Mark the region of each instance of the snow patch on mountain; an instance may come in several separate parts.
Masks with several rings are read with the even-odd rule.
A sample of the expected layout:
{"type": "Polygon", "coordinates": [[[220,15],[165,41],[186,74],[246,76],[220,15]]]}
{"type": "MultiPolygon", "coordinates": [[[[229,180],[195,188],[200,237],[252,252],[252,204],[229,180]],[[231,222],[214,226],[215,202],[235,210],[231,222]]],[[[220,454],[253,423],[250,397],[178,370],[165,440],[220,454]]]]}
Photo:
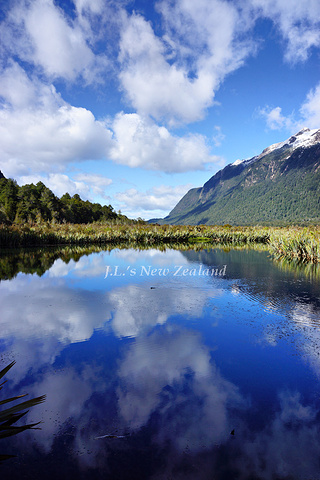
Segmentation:
{"type": "Polygon", "coordinates": [[[286,140],[272,145],[264,149],[262,153],[252,158],[248,159],[241,160],[237,160],[231,165],[234,166],[240,165],[246,166],[260,159],[275,150],[285,147],[292,151],[300,147],[307,148],[316,144],[320,142],[320,129],[314,129],[310,130],[309,128],[305,127],[297,133],[286,140]]]}

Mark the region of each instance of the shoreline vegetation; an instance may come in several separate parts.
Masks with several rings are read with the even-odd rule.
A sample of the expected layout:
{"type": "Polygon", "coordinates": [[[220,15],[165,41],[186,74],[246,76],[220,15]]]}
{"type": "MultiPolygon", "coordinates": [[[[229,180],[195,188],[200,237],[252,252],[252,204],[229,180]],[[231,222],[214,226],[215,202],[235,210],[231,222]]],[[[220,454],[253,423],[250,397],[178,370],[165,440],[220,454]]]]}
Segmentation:
{"type": "Polygon", "coordinates": [[[0,224],[0,249],[10,248],[77,245],[95,245],[115,247],[120,246],[142,246],[157,247],[174,245],[189,246],[197,245],[202,248],[220,244],[233,246],[242,245],[254,246],[264,244],[275,258],[279,259],[294,260],[306,263],[320,263],[320,227],[300,227],[296,226],[286,227],[247,227],[240,227],[227,225],[219,226],[198,225],[194,226],[144,224],[139,222],[121,224],[109,222],[105,223],[75,224],[71,223],[57,224],[50,223],[15,225],[0,224]]]}
{"type": "Polygon", "coordinates": [[[120,246],[124,248],[129,246],[166,248],[170,246],[206,248],[216,245],[245,246],[255,247],[265,245],[273,256],[278,259],[294,260],[307,263],[320,263],[320,226],[301,227],[297,226],[265,226],[197,225],[162,225],[148,223],[141,219],[131,220],[120,212],[116,212],[111,205],[106,206],[82,200],[78,194],[71,196],[67,193],[59,198],[41,182],[19,186],[14,179],[6,179],[0,171],[0,248],[19,248],[49,246],[79,246],[94,245],[114,248],[120,246]]]}

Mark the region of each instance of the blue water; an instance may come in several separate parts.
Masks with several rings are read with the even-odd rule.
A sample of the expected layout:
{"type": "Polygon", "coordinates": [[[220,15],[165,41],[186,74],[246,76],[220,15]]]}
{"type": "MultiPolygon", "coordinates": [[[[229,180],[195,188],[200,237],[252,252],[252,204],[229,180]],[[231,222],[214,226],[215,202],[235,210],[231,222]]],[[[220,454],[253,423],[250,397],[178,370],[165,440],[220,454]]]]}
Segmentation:
{"type": "Polygon", "coordinates": [[[15,359],[16,365],[7,373],[0,399],[28,392],[28,398],[46,394],[46,402],[31,408],[21,423],[42,421],[40,430],[29,430],[12,437],[0,439],[0,454],[12,454],[17,456],[0,464],[0,478],[93,479],[251,479],[320,479],[320,284],[317,276],[306,269],[283,268],[262,251],[214,249],[210,251],[115,250],[82,256],[78,261],[57,259],[42,276],[20,272],[14,278],[0,282],[0,369],[15,359]]]}

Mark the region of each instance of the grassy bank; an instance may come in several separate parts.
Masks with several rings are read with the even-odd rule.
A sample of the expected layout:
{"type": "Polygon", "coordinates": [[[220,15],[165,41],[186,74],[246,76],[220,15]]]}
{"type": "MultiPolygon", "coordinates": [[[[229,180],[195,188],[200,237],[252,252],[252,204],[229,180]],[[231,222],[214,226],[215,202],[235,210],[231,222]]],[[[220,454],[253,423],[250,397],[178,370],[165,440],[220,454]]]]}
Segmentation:
{"type": "Polygon", "coordinates": [[[149,225],[121,225],[91,224],[87,225],[67,224],[44,224],[40,225],[8,226],[0,225],[0,248],[65,245],[108,245],[112,246],[130,244],[134,243],[143,246],[157,246],[175,244],[185,245],[198,243],[221,244],[246,244],[250,245],[261,244],[268,245],[270,252],[278,258],[290,259],[295,258],[301,261],[315,263],[320,262],[320,227],[309,228],[291,227],[282,228],[270,227],[195,226],[149,225]]]}
{"type": "Polygon", "coordinates": [[[289,260],[292,259],[296,259],[300,261],[311,263],[316,263],[320,262],[320,227],[315,227],[313,228],[287,228],[277,229],[270,232],[269,246],[271,252],[276,258],[289,260]]]}
{"type": "Polygon", "coordinates": [[[267,243],[269,236],[268,230],[249,227],[240,227],[236,228],[226,227],[195,226],[147,225],[116,225],[94,224],[85,225],[73,224],[45,224],[30,226],[9,226],[1,225],[0,230],[0,247],[17,247],[51,245],[110,244],[110,245],[135,242],[144,245],[158,245],[172,243],[204,242],[217,243],[267,243]]]}

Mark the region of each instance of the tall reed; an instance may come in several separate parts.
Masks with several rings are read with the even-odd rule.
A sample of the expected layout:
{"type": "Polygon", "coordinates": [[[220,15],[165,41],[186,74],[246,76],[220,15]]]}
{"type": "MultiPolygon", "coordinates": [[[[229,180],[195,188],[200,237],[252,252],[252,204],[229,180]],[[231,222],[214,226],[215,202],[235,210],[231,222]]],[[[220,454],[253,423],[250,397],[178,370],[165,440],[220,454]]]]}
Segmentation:
{"type": "Polygon", "coordinates": [[[303,262],[317,263],[320,262],[320,232],[319,228],[306,228],[300,229],[292,227],[293,228],[284,229],[271,233],[269,244],[271,253],[277,258],[292,259],[296,259],[303,262]]]}
{"type": "Polygon", "coordinates": [[[85,225],[69,224],[50,224],[15,226],[0,225],[0,247],[52,246],[57,245],[86,245],[90,244],[115,246],[135,243],[144,246],[156,246],[169,245],[173,243],[182,245],[200,243],[237,245],[242,244],[252,245],[259,244],[269,245],[270,252],[277,258],[296,258],[302,261],[315,263],[320,261],[320,227],[305,228],[297,227],[251,227],[213,226],[201,225],[193,226],[159,225],[140,225],[135,223],[131,225],[103,224],[98,223],[85,225]]]}

